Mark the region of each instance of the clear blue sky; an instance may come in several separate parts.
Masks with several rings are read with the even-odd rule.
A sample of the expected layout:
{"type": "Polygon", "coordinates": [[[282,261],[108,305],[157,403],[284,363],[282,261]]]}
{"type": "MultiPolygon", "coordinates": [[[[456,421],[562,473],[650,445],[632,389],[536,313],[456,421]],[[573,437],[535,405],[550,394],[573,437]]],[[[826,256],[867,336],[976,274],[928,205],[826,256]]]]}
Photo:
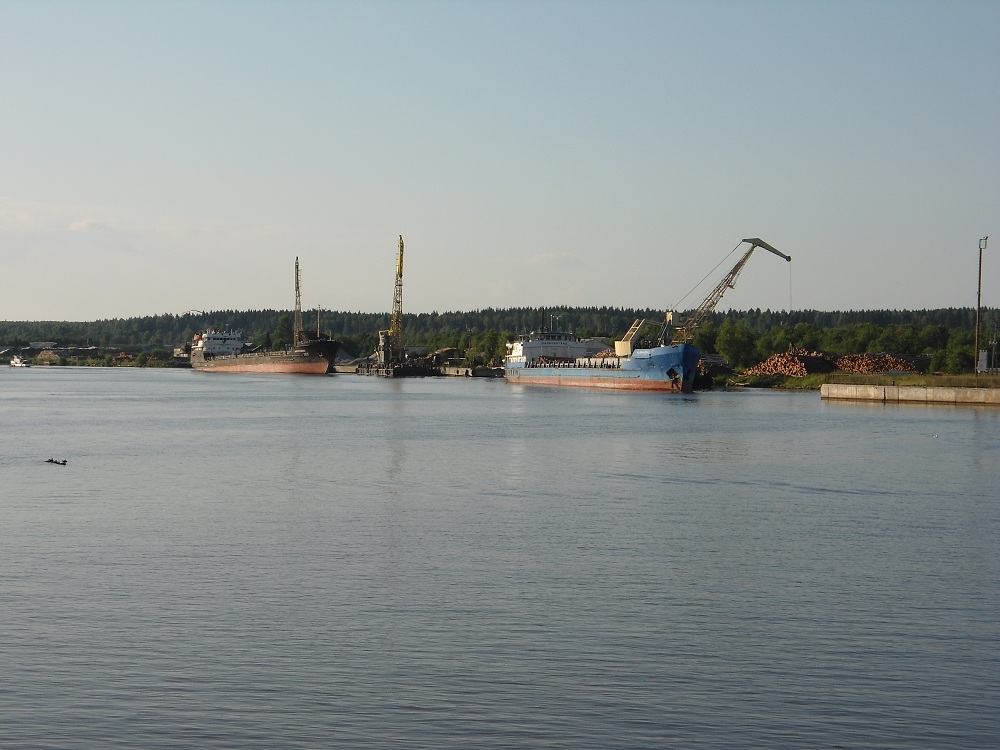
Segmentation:
{"type": "Polygon", "coordinates": [[[406,238],[404,310],[418,312],[521,306],[692,307],[737,259],[732,255],[692,296],[684,297],[745,237],[760,237],[794,257],[790,265],[762,251],[720,307],[822,310],[975,306],[979,237],[995,233],[984,260],[983,304],[1000,307],[1000,2],[210,2],[61,2],[0,0],[0,319],[85,320],[198,310],[292,308],[294,257],[301,259],[305,307],[385,312],[391,307],[397,235],[406,238]]]}

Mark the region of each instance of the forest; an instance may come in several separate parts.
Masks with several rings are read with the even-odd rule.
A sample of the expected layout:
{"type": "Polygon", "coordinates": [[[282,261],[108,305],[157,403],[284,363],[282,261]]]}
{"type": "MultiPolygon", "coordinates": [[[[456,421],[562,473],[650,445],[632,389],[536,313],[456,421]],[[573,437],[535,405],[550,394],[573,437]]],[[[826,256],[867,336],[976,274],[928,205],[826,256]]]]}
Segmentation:
{"type": "MultiPolygon", "coordinates": [[[[976,311],[973,307],[909,311],[883,310],[826,312],[809,310],[793,311],[750,310],[713,313],[698,330],[694,341],[705,353],[722,355],[736,370],[747,368],[791,347],[840,355],[883,352],[898,355],[925,355],[931,371],[959,373],[972,370],[976,311]]],[[[32,342],[54,342],[60,347],[93,347],[144,356],[142,360],[163,361],[163,354],[190,341],[195,333],[210,328],[240,330],[247,340],[276,348],[291,343],[293,312],[285,310],[224,310],[202,313],[171,314],[82,322],[50,321],[0,322],[0,346],[25,348],[32,342]]],[[[433,350],[449,347],[457,349],[470,364],[497,364],[502,360],[507,342],[519,334],[544,327],[573,331],[582,338],[618,338],[640,317],[648,320],[645,335],[654,335],[664,318],[661,310],[602,307],[563,307],[559,308],[515,308],[403,315],[406,345],[433,350]]],[[[324,311],[317,325],[316,312],[303,313],[305,329],[319,330],[343,342],[343,351],[352,356],[366,356],[374,350],[378,331],[389,327],[390,314],[324,311]]],[[[1000,313],[995,307],[981,311],[980,347],[993,353],[1000,313]]]]}

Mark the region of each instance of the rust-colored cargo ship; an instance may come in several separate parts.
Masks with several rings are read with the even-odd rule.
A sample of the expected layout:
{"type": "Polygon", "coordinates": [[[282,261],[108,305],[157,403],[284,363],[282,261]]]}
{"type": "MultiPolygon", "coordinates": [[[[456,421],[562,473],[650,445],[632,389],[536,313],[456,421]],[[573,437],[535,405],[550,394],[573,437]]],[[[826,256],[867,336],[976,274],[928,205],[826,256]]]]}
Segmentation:
{"type": "Polygon", "coordinates": [[[302,330],[302,321],[298,257],[295,263],[295,281],[296,303],[292,347],[279,350],[263,350],[259,347],[253,348],[244,343],[241,332],[229,330],[223,331],[209,330],[195,335],[191,346],[190,363],[195,370],[210,372],[294,374],[311,374],[322,375],[333,371],[333,364],[340,347],[340,342],[321,336],[319,314],[317,310],[317,330],[315,336],[307,334],[302,330]]]}
{"type": "Polygon", "coordinates": [[[326,374],[339,348],[339,343],[326,340],[314,340],[286,350],[268,351],[248,351],[238,331],[209,331],[195,335],[191,351],[190,359],[193,369],[214,372],[301,374],[326,374]]]}

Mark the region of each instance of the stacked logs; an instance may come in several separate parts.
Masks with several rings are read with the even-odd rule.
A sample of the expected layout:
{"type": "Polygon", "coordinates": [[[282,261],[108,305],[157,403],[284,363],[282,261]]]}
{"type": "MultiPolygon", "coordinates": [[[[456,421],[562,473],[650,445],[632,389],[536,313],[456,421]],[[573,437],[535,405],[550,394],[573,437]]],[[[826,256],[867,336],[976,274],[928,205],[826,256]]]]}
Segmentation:
{"type": "Polygon", "coordinates": [[[889,354],[856,354],[843,356],[835,360],[822,352],[791,348],[787,353],[778,353],[754,367],[747,370],[746,375],[761,376],[803,377],[815,373],[827,373],[836,370],[849,373],[866,374],[879,374],[889,372],[918,373],[919,369],[914,362],[889,354]]]}
{"type": "Polygon", "coordinates": [[[844,372],[864,374],[878,374],[888,372],[901,372],[914,373],[918,372],[911,362],[888,354],[871,355],[867,354],[844,355],[836,361],[837,368],[844,372]]]}
{"type": "Polygon", "coordinates": [[[759,376],[804,377],[813,373],[824,373],[831,372],[835,369],[835,365],[831,358],[820,352],[791,348],[788,352],[775,354],[763,362],[746,371],[745,375],[759,376]]]}

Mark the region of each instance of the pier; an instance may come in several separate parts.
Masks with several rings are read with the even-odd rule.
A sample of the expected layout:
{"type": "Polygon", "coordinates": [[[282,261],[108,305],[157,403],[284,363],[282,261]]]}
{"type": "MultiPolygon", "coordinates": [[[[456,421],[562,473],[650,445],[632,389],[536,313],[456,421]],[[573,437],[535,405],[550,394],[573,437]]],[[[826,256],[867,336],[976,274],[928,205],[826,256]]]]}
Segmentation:
{"type": "Polygon", "coordinates": [[[823,384],[820,389],[822,400],[846,400],[901,404],[911,403],[965,405],[989,405],[1000,406],[1000,389],[989,388],[932,386],[859,385],[847,384],[823,384]]]}

